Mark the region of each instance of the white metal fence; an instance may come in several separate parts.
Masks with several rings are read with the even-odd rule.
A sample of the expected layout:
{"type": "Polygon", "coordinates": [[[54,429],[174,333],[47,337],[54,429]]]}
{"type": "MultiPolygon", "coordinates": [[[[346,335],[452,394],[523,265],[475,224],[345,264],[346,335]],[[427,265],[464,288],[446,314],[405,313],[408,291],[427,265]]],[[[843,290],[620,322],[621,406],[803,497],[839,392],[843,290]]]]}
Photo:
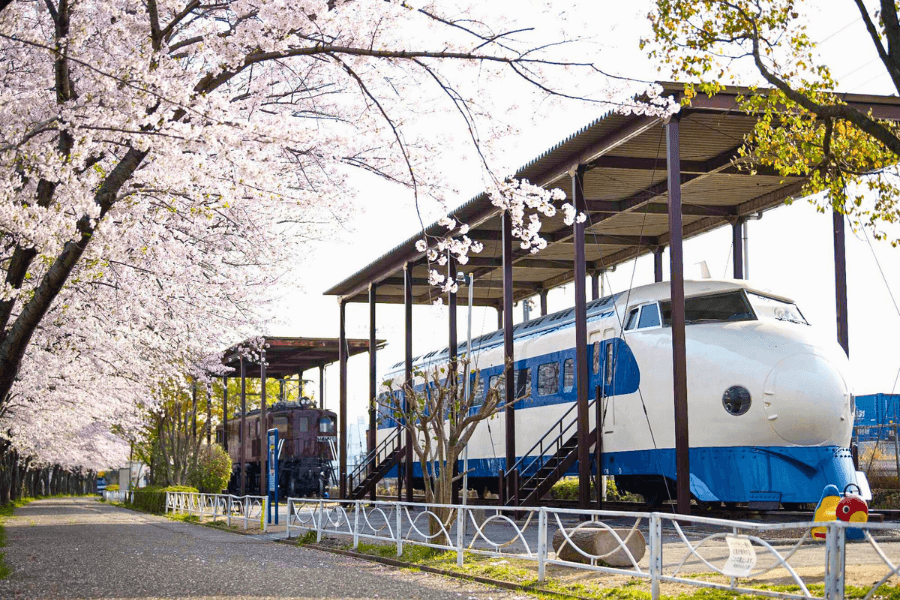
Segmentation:
{"type": "Polygon", "coordinates": [[[243,521],[243,529],[248,529],[250,522],[260,522],[260,527],[263,531],[267,531],[266,515],[268,508],[268,498],[261,496],[235,496],[223,494],[210,494],[186,492],[166,492],[165,513],[195,515],[199,517],[210,517],[215,521],[219,518],[224,518],[230,527],[232,520],[243,521]]]}
{"type": "Polygon", "coordinates": [[[102,493],[104,500],[114,502],[118,502],[123,503],[127,502],[130,497],[131,493],[129,490],[104,490],[102,493]]]}
{"type": "Polygon", "coordinates": [[[874,584],[866,600],[892,577],[900,575],[900,561],[889,557],[888,550],[900,554],[900,536],[892,548],[883,537],[900,535],[900,525],[873,523],[758,523],[672,514],[563,509],[545,507],[499,510],[489,507],[427,505],[419,503],[354,501],[288,498],[287,537],[296,532],[315,532],[317,541],[332,534],[350,537],[355,549],[363,539],[395,544],[398,556],[409,543],[455,552],[461,567],[467,552],[536,562],[539,581],[545,581],[547,564],[649,579],[653,599],[660,598],[660,582],[731,590],[735,592],[785,598],[821,598],[809,588],[824,581],[824,597],[831,599],[843,599],[848,529],[853,529],[864,538],[858,543],[850,543],[855,557],[884,565],[884,577],[874,584]],[[613,542],[603,554],[595,554],[576,545],[577,532],[589,528],[602,528],[613,542]],[[647,538],[646,556],[635,556],[627,543],[638,532],[647,538]],[[765,589],[773,577],[789,583],[793,591],[765,589]],[[555,533],[560,544],[555,553],[550,541],[555,533]],[[617,554],[618,567],[609,565],[611,555],[617,554]],[[458,517],[450,527],[445,526],[449,516],[458,517]],[[816,540],[815,529],[825,537],[816,540]]]}

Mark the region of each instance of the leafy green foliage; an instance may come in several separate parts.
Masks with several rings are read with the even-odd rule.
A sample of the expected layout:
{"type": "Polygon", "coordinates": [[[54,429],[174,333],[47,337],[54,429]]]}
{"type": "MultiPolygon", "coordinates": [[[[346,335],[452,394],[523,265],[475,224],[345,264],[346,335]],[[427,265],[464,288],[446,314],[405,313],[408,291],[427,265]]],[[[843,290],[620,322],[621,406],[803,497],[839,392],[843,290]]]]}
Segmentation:
{"type": "Polygon", "coordinates": [[[118,491],[120,488],[119,484],[112,484],[107,486],[106,485],[106,490],[109,491],[118,491]]]}
{"type": "Polygon", "coordinates": [[[230,457],[220,445],[203,446],[200,450],[196,465],[192,470],[188,480],[203,493],[219,493],[227,487],[232,471],[232,462],[230,457]]]}
{"type": "MultiPolygon", "coordinates": [[[[770,167],[783,176],[802,177],[802,187],[797,194],[809,196],[820,212],[834,208],[872,231],[877,239],[887,239],[886,225],[900,221],[900,180],[895,166],[900,156],[900,126],[853,108],[834,92],[838,84],[827,65],[821,63],[814,43],[808,36],[802,12],[803,0],[657,0],[650,16],[653,38],[641,42],[650,57],[669,69],[672,79],[698,82],[685,85],[683,104],[688,106],[698,93],[713,95],[726,84],[743,84],[744,62],[750,62],[771,89],[763,92],[751,85],[749,93],[738,98],[738,108],[759,117],[740,152],[744,168],[770,167]]],[[[880,34],[865,12],[864,18],[874,42],[880,34]]],[[[889,73],[897,69],[889,59],[882,59],[889,73]]],[[[891,242],[896,247],[900,240],[892,237],[891,242]]]]}
{"type": "Polygon", "coordinates": [[[148,512],[158,514],[165,512],[165,502],[166,492],[199,492],[196,488],[185,486],[171,486],[167,487],[157,486],[149,486],[134,491],[131,507],[148,512]]]}
{"type": "MultiPolygon", "coordinates": [[[[576,477],[564,477],[551,488],[550,493],[551,498],[565,500],[578,500],[579,496],[579,479],[576,477]]],[[[625,501],[630,502],[641,501],[640,497],[618,489],[613,478],[609,477],[607,480],[607,500],[612,501],[625,501]]],[[[591,490],[595,493],[595,489],[592,482],[591,490]]]]}

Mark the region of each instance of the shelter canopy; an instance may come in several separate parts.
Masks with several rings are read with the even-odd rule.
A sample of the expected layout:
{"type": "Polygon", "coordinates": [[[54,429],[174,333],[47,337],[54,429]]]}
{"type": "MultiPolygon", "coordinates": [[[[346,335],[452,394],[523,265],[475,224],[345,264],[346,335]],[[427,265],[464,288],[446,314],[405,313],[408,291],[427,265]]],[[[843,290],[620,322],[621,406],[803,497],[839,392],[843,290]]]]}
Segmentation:
{"type": "MultiPolygon", "coordinates": [[[[269,337],[265,337],[265,359],[267,364],[266,372],[267,377],[279,379],[288,377],[310,369],[323,367],[339,360],[339,338],[269,337]]],[[[223,355],[223,364],[234,369],[227,376],[240,376],[240,356],[236,349],[250,346],[250,340],[229,348],[223,355]]],[[[368,339],[347,339],[348,357],[369,351],[370,344],[368,339]]],[[[259,369],[247,368],[255,363],[245,361],[245,372],[247,377],[259,377],[259,369]]],[[[375,340],[376,351],[386,347],[386,340],[375,340]]]]}
{"type": "MultiPolygon", "coordinates": [[[[548,188],[561,188],[572,201],[572,169],[585,164],[584,189],[588,219],[585,232],[587,273],[596,273],[669,245],[666,143],[662,117],[610,113],[599,118],[520,168],[514,176],[548,188]]],[[[758,119],[737,109],[739,95],[751,93],[747,88],[729,87],[713,97],[697,96],[679,113],[683,230],[686,239],[782,204],[801,192],[802,178],[782,177],[769,169],[742,169],[737,154],[758,119]]],[[[403,265],[412,262],[413,303],[432,303],[441,293],[428,282],[428,263],[415,246],[420,232],[326,292],[351,302],[368,302],[368,284],[376,283],[378,303],[403,303],[403,265]]],[[[574,280],[572,227],[564,224],[561,212],[556,217],[543,219],[542,235],[548,242],[547,248],[534,255],[515,246],[513,256],[514,300],[525,299],[574,280]]],[[[501,212],[482,193],[450,214],[459,221],[470,225],[469,237],[484,244],[484,251],[470,256],[469,263],[459,268],[473,272],[476,280],[474,296],[475,305],[501,307],[502,300],[501,212]]],[[[844,101],[878,117],[900,121],[900,100],[896,97],[846,94],[844,101]]],[[[682,84],[664,83],[664,93],[679,98],[684,94],[682,84]]],[[[426,229],[428,236],[445,236],[447,230],[435,223],[426,229]]]]}

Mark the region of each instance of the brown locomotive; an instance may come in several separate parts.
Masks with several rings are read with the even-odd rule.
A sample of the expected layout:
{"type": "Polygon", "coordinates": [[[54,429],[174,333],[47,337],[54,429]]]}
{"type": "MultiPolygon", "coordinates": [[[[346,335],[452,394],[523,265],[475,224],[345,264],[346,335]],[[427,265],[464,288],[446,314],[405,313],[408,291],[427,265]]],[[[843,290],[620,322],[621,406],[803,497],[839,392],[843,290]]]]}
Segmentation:
{"type": "MultiPolygon", "coordinates": [[[[305,398],[298,402],[278,402],[267,408],[266,425],[260,425],[260,410],[248,411],[245,419],[247,427],[245,449],[246,493],[255,494],[260,489],[261,455],[265,461],[266,430],[278,428],[280,444],[278,465],[279,488],[281,497],[299,497],[322,496],[335,480],[333,461],[337,459],[336,416],[334,412],[317,408],[305,398]]],[[[228,434],[227,447],[233,463],[232,475],[228,488],[229,493],[236,494],[240,493],[240,414],[228,420],[228,434]]],[[[221,443],[223,429],[220,424],[216,433],[217,440],[221,443]]]]}

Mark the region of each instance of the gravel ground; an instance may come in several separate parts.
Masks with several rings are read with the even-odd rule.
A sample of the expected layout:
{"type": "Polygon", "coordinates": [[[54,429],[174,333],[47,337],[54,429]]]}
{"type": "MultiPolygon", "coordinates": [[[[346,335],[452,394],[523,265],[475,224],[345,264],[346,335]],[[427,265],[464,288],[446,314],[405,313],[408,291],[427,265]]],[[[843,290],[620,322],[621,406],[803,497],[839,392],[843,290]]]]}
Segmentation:
{"type": "Polygon", "coordinates": [[[53,499],[34,502],[17,510],[6,526],[7,537],[6,560],[13,574],[0,583],[0,598],[264,598],[370,598],[408,600],[417,599],[510,599],[530,596],[444,577],[398,569],[184,523],[113,507],[90,499],[53,499]]]}

